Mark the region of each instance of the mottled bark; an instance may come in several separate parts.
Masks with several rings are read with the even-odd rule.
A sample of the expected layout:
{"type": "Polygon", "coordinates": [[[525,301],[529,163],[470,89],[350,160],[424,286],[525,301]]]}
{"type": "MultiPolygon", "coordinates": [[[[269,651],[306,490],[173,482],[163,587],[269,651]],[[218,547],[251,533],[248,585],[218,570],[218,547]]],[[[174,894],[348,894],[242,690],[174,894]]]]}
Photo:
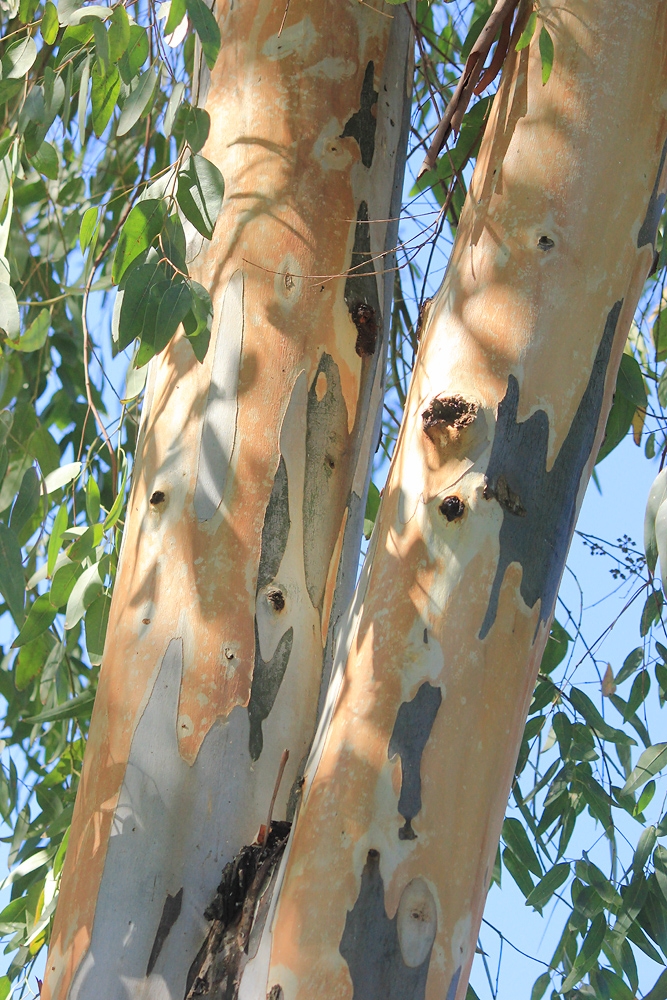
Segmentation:
{"type": "Polygon", "coordinates": [[[666,187],[664,150],[667,133],[667,3],[647,0],[543,2],[537,7],[555,42],[554,72],[544,87],[537,40],[518,54],[512,42],[444,283],[428,311],[398,443],[369,555],[339,649],[325,713],[306,772],[302,802],[257,956],[246,966],[239,997],[259,1000],[275,991],[288,1000],[463,1000],[525,719],[578,509],[603,435],[625,338],[654,253],[653,242],[666,187]]]}
{"type": "Polygon", "coordinates": [[[404,9],[383,17],[369,6],[337,0],[292,0],[284,29],[278,34],[285,6],[272,0],[219,0],[222,50],[210,80],[206,105],[213,127],[204,154],[218,165],[227,181],[224,205],[211,242],[190,235],[191,273],[211,291],[215,311],[211,347],[201,367],[186,340],[178,339],[152,366],[100,682],[68,848],[42,998],[182,1000],[188,974],[211,925],[205,915],[226,864],[255,839],[266,817],[283,748],[291,753],[274,810],[275,819],[288,819],[300,794],[298,777],[314,734],[318,700],[331,670],[334,628],[354,586],[370,463],[378,436],[393,276],[391,250],[395,244],[410,100],[410,28],[404,9]]]}

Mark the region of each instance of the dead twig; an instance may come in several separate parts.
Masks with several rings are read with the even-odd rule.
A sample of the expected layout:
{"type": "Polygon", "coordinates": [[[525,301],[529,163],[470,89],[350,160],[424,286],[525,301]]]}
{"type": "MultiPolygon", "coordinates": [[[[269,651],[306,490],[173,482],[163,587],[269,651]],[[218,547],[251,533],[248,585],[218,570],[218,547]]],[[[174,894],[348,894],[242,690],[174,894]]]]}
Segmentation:
{"type": "Polygon", "coordinates": [[[487,22],[471,50],[456,88],[435,132],[433,140],[418,174],[417,179],[436,166],[438,157],[450,134],[458,132],[464,115],[473,94],[478,93],[490,84],[500,70],[509,46],[511,22],[519,0],[498,0],[487,22]],[[496,51],[487,71],[483,73],[484,63],[499,29],[501,31],[496,51]]]}

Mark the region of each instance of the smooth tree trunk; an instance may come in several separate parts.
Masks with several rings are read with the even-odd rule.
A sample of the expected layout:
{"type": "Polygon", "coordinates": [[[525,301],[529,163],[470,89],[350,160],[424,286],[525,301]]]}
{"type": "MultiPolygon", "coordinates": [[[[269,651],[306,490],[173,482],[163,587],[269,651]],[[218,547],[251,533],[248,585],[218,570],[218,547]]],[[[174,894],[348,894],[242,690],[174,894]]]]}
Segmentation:
{"type": "Polygon", "coordinates": [[[662,0],[572,0],[567,4],[542,0],[531,48],[516,53],[517,25],[444,282],[428,311],[401,431],[364,572],[337,653],[327,706],[306,771],[302,802],[260,940],[250,948],[238,995],[243,1000],[463,1000],[525,720],[578,510],[603,436],[625,339],[655,251],[653,245],[666,191],[667,85],[667,4],[662,0]],[[537,39],[543,21],[556,45],[553,72],[544,86],[537,39]]]}
{"type": "Polygon", "coordinates": [[[198,364],[187,341],[181,338],[152,365],[105,654],[63,874],[42,1000],[183,1000],[210,924],[205,916],[227,863],[256,838],[265,823],[283,750],[290,752],[272,815],[289,820],[299,795],[299,777],[314,735],[318,702],[332,668],[334,627],[353,593],[371,460],[378,440],[396,240],[412,80],[410,24],[404,8],[381,14],[368,5],[332,0],[292,0],[281,34],[284,5],[271,0],[218,0],[222,47],[207,90],[211,132],[203,153],[221,168],[227,187],[212,241],[190,240],[191,274],[210,290],[214,304],[213,338],[203,366],[198,364]]]}

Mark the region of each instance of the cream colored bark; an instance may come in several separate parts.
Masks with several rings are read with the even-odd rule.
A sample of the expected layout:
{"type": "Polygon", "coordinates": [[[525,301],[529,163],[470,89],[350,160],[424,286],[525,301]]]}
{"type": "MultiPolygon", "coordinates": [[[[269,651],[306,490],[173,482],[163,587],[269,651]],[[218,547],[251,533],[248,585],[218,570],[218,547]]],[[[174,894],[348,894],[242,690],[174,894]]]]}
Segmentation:
{"type": "Polygon", "coordinates": [[[667,126],[667,3],[662,0],[573,0],[566,4],[541,0],[537,8],[555,43],[554,71],[544,87],[536,35],[529,51],[511,51],[490,120],[444,283],[429,309],[401,430],[369,556],[338,653],[328,705],[307,769],[302,804],[279,877],[282,881],[255,957],[247,964],[239,995],[244,1000],[278,996],[288,1000],[463,1000],[525,719],[578,509],[603,435],[626,334],[653,256],[653,242],[664,199],[667,126]]]}
{"type": "Polygon", "coordinates": [[[42,998],[182,999],[187,975],[208,928],[204,915],[226,862],[255,838],[266,816],[282,750],[291,753],[273,816],[285,819],[314,731],[320,685],[332,662],[332,631],[354,587],[370,461],[377,441],[393,276],[384,254],[394,247],[401,188],[411,80],[409,23],[403,8],[388,16],[349,0],[292,0],[284,29],[278,34],[285,7],[274,0],[223,0],[217,4],[223,46],[211,79],[206,106],[213,126],[204,153],[226,177],[226,196],[212,241],[191,244],[192,275],[212,292],[215,334],[202,367],[183,338],[156,361],[151,372],[105,655],[67,855],[42,998]]]}

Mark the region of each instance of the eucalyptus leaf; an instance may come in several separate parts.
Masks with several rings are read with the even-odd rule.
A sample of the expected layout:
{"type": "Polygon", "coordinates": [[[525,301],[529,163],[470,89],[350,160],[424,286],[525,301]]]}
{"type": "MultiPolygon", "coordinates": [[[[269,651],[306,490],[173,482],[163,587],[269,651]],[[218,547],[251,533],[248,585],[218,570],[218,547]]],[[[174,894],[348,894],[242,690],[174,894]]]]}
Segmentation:
{"type": "MultiPolygon", "coordinates": [[[[146,250],[150,247],[164,227],[167,212],[166,206],[162,200],[154,199],[148,199],[137,204],[130,211],[121,231],[112,266],[112,279],[115,284],[120,281],[130,265],[146,250]]],[[[135,337],[131,336],[126,343],[130,342],[135,337]]]]}
{"type": "Polygon", "coordinates": [[[215,64],[220,47],[220,31],[216,19],[204,0],[186,0],[187,13],[199,37],[204,55],[208,67],[211,71],[215,64]]]}
{"type": "Polygon", "coordinates": [[[103,590],[103,582],[100,576],[100,564],[96,563],[83,571],[77,580],[69,596],[65,616],[65,629],[72,629],[81,619],[90,605],[103,590]]]}
{"type": "Polygon", "coordinates": [[[12,644],[12,648],[19,647],[31,642],[52,626],[57,611],[51,604],[47,595],[40,595],[35,600],[30,608],[28,615],[18,635],[12,644]]]}
{"type": "Polygon", "coordinates": [[[25,592],[23,571],[20,548],[16,534],[12,529],[0,523],[0,592],[4,598],[15,622],[19,627],[24,623],[24,596],[25,592]]]}
{"type": "Polygon", "coordinates": [[[133,127],[145,114],[150,108],[157,80],[155,69],[151,66],[140,76],[136,84],[126,98],[117,126],[116,135],[122,136],[129,132],[133,127]]]}
{"type": "Polygon", "coordinates": [[[91,95],[93,128],[96,136],[100,138],[104,132],[111,118],[120,92],[121,80],[118,70],[115,65],[110,65],[107,73],[101,72],[97,62],[92,70],[92,84],[91,95]]]}
{"type": "Polygon", "coordinates": [[[39,477],[34,467],[30,466],[24,473],[16,500],[10,517],[9,526],[18,536],[24,526],[38,509],[40,496],[40,482],[39,477]]]}
{"type": "Polygon", "coordinates": [[[205,238],[211,239],[222,204],[224,193],[224,180],[218,168],[210,161],[197,154],[191,157],[186,168],[179,173],[178,178],[177,201],[184,215],[205,238]]]}
{"type": "Polygon", "coordinates": [[[622,794],[632,794],[645,784],[648,780],[667,766],[667,743],[658,743],[648,748],[641,754],[635,767],[631,773],[622,790],[622,794]]]}

